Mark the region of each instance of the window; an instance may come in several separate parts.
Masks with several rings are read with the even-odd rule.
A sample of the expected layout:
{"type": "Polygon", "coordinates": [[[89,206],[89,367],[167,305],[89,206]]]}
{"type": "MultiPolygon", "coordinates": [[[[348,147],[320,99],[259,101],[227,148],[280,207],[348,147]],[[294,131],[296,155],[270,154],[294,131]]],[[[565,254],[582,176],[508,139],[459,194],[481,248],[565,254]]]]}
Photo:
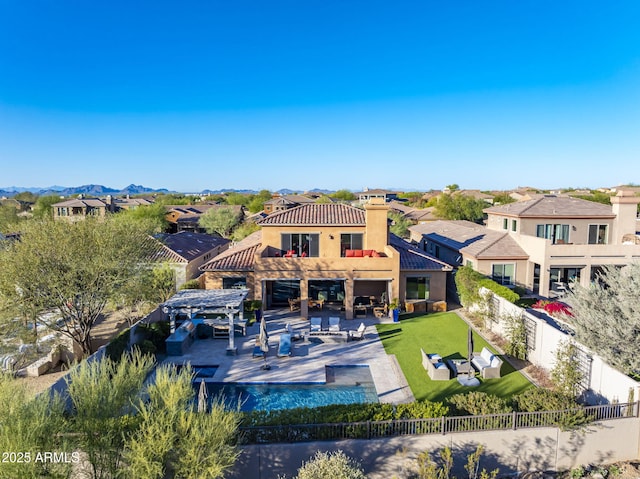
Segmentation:
{"type": "Polygon", "coordinates": [[[541,224],[537,225],[536,234],[537,237],[545,238],[551,240],[553,244],[564,244],[569,243],[569,225],[559,224],[541,224]]]}
{"type": "Polygon", "coordinates": [[[509,219],[505,218],[503,220],[503,229],[506,230],[508,229],[508,220],[509,219]]]}
{"type": "Polygon", "coordinates": [[[429,299],[430,289],[430,276],[424,277],[406,277],[406,300],[412,300],[429,299]]]}
{"type": "Polygon", "coordinates": [[[286,252],[292,250],[299,256],[318,257],[319,255],[319,234],[301,233],[283,233],[281,236],[281,249],[286,252]]]}
{"type": "Polygon", "coordinates": [[[515,268],[515,264],[494,264],[492,268],[492,279],[499,284],[509,286],[514,284],[515,268]]]}
{"type": "Polygon", "coordinates": [[[355,250],[356,249],[363,250],[363,234],[359,233],[348,233],[340,235],[341,247],[341,256],[344,257],[347,249],[355,250]]]}
{"type": "Polygon", "coordinates": [[[517,230],[517,220],[512,220],[511,223],[511,230],[514,232],[518,231],[517,230]]]}
{"type": "Polygon", "coordinates": [[[590,225],[589,224],[588,244],[607,244],[608,229],[608,225],[601,225],[594,224],[590,225]]]}
{"type": "Polygon", "coordinates": [[[228,278],[223,278],[223,289],[246,289],[246,277],[230,277],[228,278]]]}

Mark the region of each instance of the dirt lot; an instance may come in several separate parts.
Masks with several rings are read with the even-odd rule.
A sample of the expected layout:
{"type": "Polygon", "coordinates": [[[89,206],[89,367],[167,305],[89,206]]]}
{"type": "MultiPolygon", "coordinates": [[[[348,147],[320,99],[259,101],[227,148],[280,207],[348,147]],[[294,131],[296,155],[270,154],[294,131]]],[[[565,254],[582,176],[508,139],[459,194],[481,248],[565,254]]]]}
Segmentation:
{"type": "MultiPolygon", "coordinates": [[[[97,350],[101,346],[106,344],[121,331],[129,327],[121,313],[116,311],[107,315],[101,320],[95,324],[92,332],[93,338],[93,351],[97,350]]],[[[20,380],[33,394],[37,394],[47,389],[68,372],[67,366],[63,364],[57,367],[49,373],[36,377],[28,377],[20,378],[20,380]]]]}

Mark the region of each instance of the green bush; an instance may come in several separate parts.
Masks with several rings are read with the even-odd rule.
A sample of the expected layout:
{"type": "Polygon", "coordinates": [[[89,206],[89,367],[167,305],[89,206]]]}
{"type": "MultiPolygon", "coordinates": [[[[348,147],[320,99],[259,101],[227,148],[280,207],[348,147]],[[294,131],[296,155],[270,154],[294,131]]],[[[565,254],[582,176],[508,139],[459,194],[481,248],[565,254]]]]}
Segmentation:
{"type": "Polygon", "coordinates": [[[512,399],[515,409],[522,412],[547,411],[558,411],[580,407],[574,398],[548,389],[540,388],[530,388],[523,392],[514,396],[512,399]]]}
{"type": "Polygon", "coordinates": [[[122,357],[128,350],[130,334],[130,329],[126,329],[118,334],[115,338],[113,338],[107,346],[105,353],[108,358],[114,361],[119,361],[122,357]]]}
{"type": "Polygon", "coordinates": [[[304,407],[286,410],[254,411],[246,412],[243,421],[243,426],[263,426],[308,424],[351,423],[373,421],[388,421],[396,419],[431,418],[446,416],[449,408],[441,403],[435,403],[427,401],[418,401],[410,404],[393,405],[386,403],[340,404],[310,408],[304,407]]]}
{"type": "Polygon", "coordinates": [[[317,451],[315,455],[311,460],[304,462],[294,479],[323,479],[327,478],[344,479],[366,479],[366,476],[361,468],[360,464],[353,459],[347,456],[340,450],[333,452],[328,452],[317,451]]]}
{"type": "Polygon", "coordinates": [[[519,295],[507,287],[499,284],[489,278],[474,270],[469,266],[462,266],[457,271],[455,277],[455,281],[461,303],[465,306],[469,306],[480,301],[479,288],[484,287],[498,295],[513,303],[517,302],[520,297],[519,295]]]}
{"type": "Polygon", "coordinates": [[[142,336],[142,342],[148,341],[156,348],[152,351],[148,351],[149,353],[153,353],[157,352],[162,353],[166,352],[166,340],[170,334],[170,325],[168,321],[162,321],[153,323],[140,325],[137,330],[142,336]]]}
{"type": "Polygon", "coordinates": [[[181,290],[190,289],[201,289],[200,283],[198,279],[194,279],[188,281],[181,285],[179,289],[181,290]]]}
{"type": "Polygon", "coordinates": [[[479,415],[500,414],[513,412],[507,401],[497,396],[477,391],[473,391],[468,393],[457,394],[448,398],[448,402],[454,406],[454,410],[457,415],[479,415]]]}
{"type": "Polygon", "coordinates": [[[134,348],[140,351],[141,354],[146,355],[152,355],[156,353],[157,349],[153,342],[149,340],[143,340],[141,343],[134,345],[134,348]]]}

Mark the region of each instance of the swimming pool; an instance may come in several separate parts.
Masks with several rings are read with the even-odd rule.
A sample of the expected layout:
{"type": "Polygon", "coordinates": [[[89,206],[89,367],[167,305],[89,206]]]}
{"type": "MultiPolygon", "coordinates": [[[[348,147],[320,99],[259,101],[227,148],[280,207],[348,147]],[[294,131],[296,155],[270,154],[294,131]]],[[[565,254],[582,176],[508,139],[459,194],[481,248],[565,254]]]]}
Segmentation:
{"type": "MultiPolygon", "coordinates": [[[[334,404],[377,403],[378,397],[368,367],[362,366],[355,367],[327,367],[327,384],[279,383],[269,383],[265,384],[253,383],[224,383],[206,382],[209,399],[222,395],[224,402],[234,409],[240,402],[242,411],[261,410],[275,410],[290,409],[298,407],[316,407],[334,404]]],[[[200,381],[194,380],[194,388],[200,388],[200,381]]]]}

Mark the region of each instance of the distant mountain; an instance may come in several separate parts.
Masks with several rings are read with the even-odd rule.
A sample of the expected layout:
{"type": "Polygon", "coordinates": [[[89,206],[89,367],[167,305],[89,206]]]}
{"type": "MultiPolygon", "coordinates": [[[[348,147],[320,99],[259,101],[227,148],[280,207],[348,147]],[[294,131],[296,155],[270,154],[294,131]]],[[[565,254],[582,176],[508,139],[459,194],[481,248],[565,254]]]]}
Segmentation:
{"type": "Polygon", "coordinates": [[[289,195],[298,193],[298,190],[294,190],[288,189],[284,188],[286,189],[281,189],[276,191],[275,193],[277,193],[281,195],[289,195]]]}
{"type": "Polygon", "coordinates": [[[328,195],[334,193],[336,192],[334,190],[330,190],[324,189],[315,188],[310,190],[309,189],[308,193],[316,193],[328,195]]]}
{"type": "Polygon", "coordinates": [[[201,194],[206,195],[223,194],[228,193],[251,194],[257,194],[258,192],[254,190],[244,189],[229,189],[209,190],[202,190],[201,194]]]}
{"type": "Polygon", "coordinates": [[[28,191],[41,196],[54,195],[65,196],[76,196],[82,194],[91,197],[102,197],[108,195],[135,195],[151,193],[169,193],[168,189],[154,189],[145,187],[141,185],[132,184],[120,190],[99,185],[90,184],[81,186],[71,187],[53,186],[46,188],[24,187],[10,187],[0,188],[0,196],[12,197],[21,192],[28,191]]]}

